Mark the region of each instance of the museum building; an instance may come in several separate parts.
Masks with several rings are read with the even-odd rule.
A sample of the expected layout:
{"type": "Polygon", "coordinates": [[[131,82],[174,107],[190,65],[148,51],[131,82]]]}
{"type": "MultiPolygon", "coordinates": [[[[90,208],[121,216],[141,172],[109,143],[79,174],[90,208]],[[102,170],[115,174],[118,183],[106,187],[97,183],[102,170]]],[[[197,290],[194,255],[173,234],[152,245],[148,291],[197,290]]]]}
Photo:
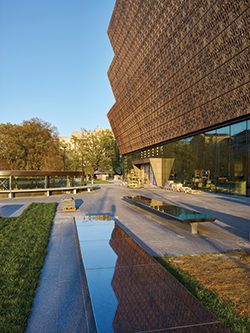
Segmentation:
{"type": "Polygon", "coordinates": [[[140,181],[162,186],[169,180],[197,189],[250,196],[250,45],[250,0],[117,0],[114,9],[108,29],[108,34],[115,56],[107,72],[116,102],[108,113],[108,118],[121,153],[124,158],[124,177],[130,178],[131,170],[140,171],[140,181]]]}

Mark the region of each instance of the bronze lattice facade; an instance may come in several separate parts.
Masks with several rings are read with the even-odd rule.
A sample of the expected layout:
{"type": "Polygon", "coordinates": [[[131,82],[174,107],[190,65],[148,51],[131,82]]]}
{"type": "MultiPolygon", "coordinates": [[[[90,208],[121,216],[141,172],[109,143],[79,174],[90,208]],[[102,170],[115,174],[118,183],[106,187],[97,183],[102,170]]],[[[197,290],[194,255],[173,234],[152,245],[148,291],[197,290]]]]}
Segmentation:
{"type": "Polygon", "coordinates": [[[117,0],[115,6],[108,30],[108,35],[114,51],[114,58],[108,72],[109,78],[116,102],[109,112],[108,117],[118,145],[122,154],[126,154],[173,140],[211,129],[216,126],[246,119],[250,116],[250,4],[250,0],[148,0],[117,0]]]}

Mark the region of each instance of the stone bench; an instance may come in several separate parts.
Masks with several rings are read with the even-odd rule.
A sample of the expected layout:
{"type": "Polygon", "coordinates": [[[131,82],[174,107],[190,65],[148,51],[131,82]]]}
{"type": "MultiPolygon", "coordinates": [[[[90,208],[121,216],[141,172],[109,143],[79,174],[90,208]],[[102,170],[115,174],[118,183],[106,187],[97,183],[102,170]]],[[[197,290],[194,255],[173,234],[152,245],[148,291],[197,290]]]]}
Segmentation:
{"type": "Polygon", "coordinates": [[[164,217],[170,217],[181,223],[179,226],[184,229],[187,230],[193,234],[197,234],[198,230],[198,224],[201,222],[211,222],[216,220],[216,218],[199,212],[174,205],[164,202],[153,199],[143,196],[125,196],[124,199],[135,205],[164,217]]]}
{"type": "Polygon", "coordinates": [[[75,201],[72,197],[68,196],[67,196],[65,197],[64,198],[62,204],[62,210],[66,212],[67,211],[74,211],[76,210],[75,201]]]}
{"type": "Polygon", "coordinates": [[[79,190],[83,190],[86,189],[89,191],[91,191],[93,189],[93,185],[91,184],[89,185],[79,186],[67,187],[47,188],[26,189],[4,190],[0,190],[0,194],[8,194],[9,199],[10,198],[14,198],[15,196],[15,194],[22,193],[32,194],[33,193],[41,192],[42,193],[46,196],[50,196],[52,192],[71,192],[74,194],[77,194],[79,190]]]}

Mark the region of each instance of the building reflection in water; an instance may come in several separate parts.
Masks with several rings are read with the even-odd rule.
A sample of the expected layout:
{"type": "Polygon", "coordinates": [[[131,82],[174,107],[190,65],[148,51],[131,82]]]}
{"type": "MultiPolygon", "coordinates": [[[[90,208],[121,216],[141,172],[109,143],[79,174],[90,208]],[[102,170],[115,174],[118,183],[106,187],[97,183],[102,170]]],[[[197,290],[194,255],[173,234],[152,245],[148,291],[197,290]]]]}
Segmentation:
{"type": "Polygon", "coordinates": [[[202,330],[206,331],[206,323],[210,323],[208,332],[228,332],[223,325],[204,307],[170,274],[114,221],[91,221],[93,225],[85,224],[76,219],[76,225],[86,274],[98,332],[108,332],[123,333],[175,328],[182,326],[202,325],[202,330]],[[104,233],[97,232],[105,225],[111,232],[110,240],[104,239],[104,233]],[[111,262],[105,256],[112,250],[115,255],[116,260],[111,262]],[[92,240],[88,236],[90,232],[89,228],[96,228],[97,236],[91,236],[92,240]],[[92,251],[94,247],[98,251],[92,251]],[[96,262],[100,263],[98,268],[96,262]]]}
{"type": "Polygon", "coordinates": [[[209,221],[213,221],[217,218],[215,218],[209,215],[203,214],[199,212],[189,209],[182,207],[181,207],[168,203],[153,199],[143,196],[137,195],[139,196],[124,196],[124,199],[128,200],[133,203],[143,207],[146,206],[150,208],[151,209],[159,211],[164,213],[169,216],[173,217],[184,222],[192,222],[198,221],[196,222],[209,221]]]}

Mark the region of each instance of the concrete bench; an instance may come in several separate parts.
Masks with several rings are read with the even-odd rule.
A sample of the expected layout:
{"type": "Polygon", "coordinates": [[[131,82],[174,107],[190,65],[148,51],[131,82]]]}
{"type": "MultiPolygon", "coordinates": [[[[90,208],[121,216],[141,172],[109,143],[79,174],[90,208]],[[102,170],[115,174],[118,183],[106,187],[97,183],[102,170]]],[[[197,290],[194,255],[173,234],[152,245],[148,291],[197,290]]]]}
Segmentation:
{"type": "Polygon", "coordinates": [[[67,211],[75,211],[76,209],[75,205],[75,201],[72,197],[68,196],[64,197],[62,206],[62,210],[66,212],[67,211]]]}
{"type": "Polygon", "coordinates": [[[216,218],[199,212],[174,205],[164,202],[153,199],[143,196],[125,196],[124,199],[135,205],[164,217],[170,217],[181,223],[179,226],[186,230],[187,230],[193,234],[197,234],[198,230],[198,224],[201,222],[211,222],[216,220],[216,218]]]}
{"type": "Polygon", "coordinates": [[[89,185],[79,186],[67,187],[47,188],[26,189],[24,189],[6,190],[2,190],[1,189],[0,194],[8,194],[9,199],[10,198],[14,198],[15,196],[15,194],[22,193],[32,194],[33,193],[41,192],[42,193],[46,196],[50,196],[52,192],[64,192],[62,193],[69,192],[73,192],[71,193],[76,194],[78,193],[78,191],[86,189],[89,191],[90,191],[93,189],[93,185],[91,184],[89,185]]]}

